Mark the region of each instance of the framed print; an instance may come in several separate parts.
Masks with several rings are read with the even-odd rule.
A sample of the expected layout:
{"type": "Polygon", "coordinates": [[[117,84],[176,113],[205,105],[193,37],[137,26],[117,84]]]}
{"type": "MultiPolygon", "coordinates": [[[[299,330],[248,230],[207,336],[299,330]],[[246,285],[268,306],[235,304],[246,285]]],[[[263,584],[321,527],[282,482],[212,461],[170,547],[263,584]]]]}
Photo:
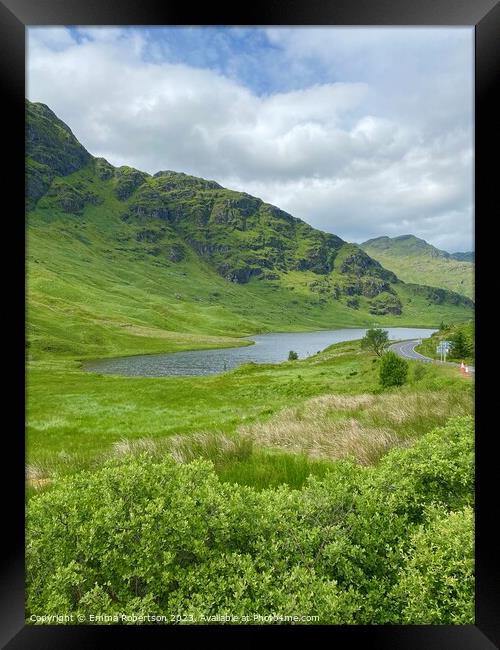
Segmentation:
{"type": "Polygon", "coordinates": [[[13,395],[5,454],[12,472],[7,491],[8,527],[2,577],[2,643],[8,648],[100,647],[205,634],[250,635],[326,631],[335,642],[382,648],[493,648],[499,645],[497,550],[492,528],[495,509],[494,431],[486,370],[492,364],[495,338],[484,330],[493,296],[490,246],[496,169],[499,60],[500,8],[496,1],[412,3],[264,3],[227,11],[206,6],[198,10],[150,2],[93,4],[3,0],[0,4],[2,70],[7,171],[4,193],[8,248],[16,251],[8,265],[6,315],[19,314],[18,340],[5,367],[13,395]]]}

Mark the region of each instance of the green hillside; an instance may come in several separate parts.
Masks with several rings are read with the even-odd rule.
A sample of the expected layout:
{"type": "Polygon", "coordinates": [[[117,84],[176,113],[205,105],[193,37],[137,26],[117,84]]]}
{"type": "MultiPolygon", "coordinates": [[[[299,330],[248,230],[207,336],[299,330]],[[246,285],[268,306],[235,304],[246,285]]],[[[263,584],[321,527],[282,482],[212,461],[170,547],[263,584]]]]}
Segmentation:
{"type": "Polygon", "coordinates": [[[462,361],[468,365],[474,365],[475,361],[475,322],[472,320],[467,322],[458,324],[450,325],[442,324],[439,330],[427,339],[424,339],[421,345],[416,348],[421,354],[437,359],[442,358],[436,350],[438,344],[442,341],[448,341],[451,345],[450,350],[447,356],[447,360],[460,363],[462,361]]]}
{"type": "Polygon", "coordinates": [[[421,284],[438,287],[457,292],[473,299],[474,273],[474,253],[457,253],[451,254],[436,248],[425,241],[412,235],[403,235],[398,237],[381,237],[368,240],[361,245],[362,249],[405,282],[421,284]]]}
{"type": "Polygon", "coordinates": [[[436,248],[424,240],[411,235],[403,235],[398,237],[381,237],[368,240],[361,244],[361,248],[385,267],[391,270],[404,282],[428,285],[454,291],[468,297],[473,298],[474,272],[474,252],[451,254],[436,248]]]}
{"type": "Polygon", "coordinates": [[[57,354],[77,358],[237,344],[233,337],[262,331],[327,328],[375,323],[425,325],[459,321],[472,317],[472,301],[450,292],[440,292],[405,284],[354,244],[347,244],[337,236],[319,231],[302,221],[248,194],[227,190],[214,182],[170,171],[150,175],[128,167],[115,168],[103,159],[91,157],[68,129],[46,106],[27,102],[28,303],[28,347],[32,359],[57,354]]]}

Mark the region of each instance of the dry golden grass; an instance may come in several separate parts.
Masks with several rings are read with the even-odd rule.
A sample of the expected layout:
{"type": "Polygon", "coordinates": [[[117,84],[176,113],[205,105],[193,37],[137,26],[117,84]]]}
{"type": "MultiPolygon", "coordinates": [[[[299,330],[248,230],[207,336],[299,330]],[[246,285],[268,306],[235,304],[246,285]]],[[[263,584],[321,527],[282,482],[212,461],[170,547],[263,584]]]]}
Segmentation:
{"type": "Polygon", "coordinates": [[[116,458],[121,458],[130,455],[136,455],[144,453],[152,455],[157,455],[161,453],[165,453],[167,448],[166,439],[139,438],[137,439],[122,439],[112,444],[111,457],[116,458]]]}
{"type": "Polygon", "coordinates": [[[25,472],[26,480],[31,481],[35,481],[44,480],[47,476],[46,470],[39,464],[27,464],[25,472]]]}
{"type": "Polygon", "coordinates": [[[43,488],[52,482],[52,479],[47,476],[47,472],[41,465],[35,464],[27,464],[25,473],[27,484],[31,487],[38,489],[43,488]]]}
{"type": "Polygon", "coordinates": [[[197,458],[202,457],[210,459],[215,463],[221,460],[227,461],[229,459],[240,460],[249,456],[252,449],[252,440],[247,437],[230,438],[221,433],[200,433],[177,435],[157,439],[143,438],[130,440],[123,439],[113,444],[110,456],[114,458],[123,458],[124,456],[141,454],[145,453],[155,457],[169,455],[178,463],[188,463],[197,458]]]}
{"type": "Polygon", "coordinates": [[[178,463],[188,463],[199,457],[207,458],[216,463],[248,459],[251,454],[253,445],[296,453],[304,453],[312,458],[336,459],[351,458],[364,465],[373,464],[390,449],[397,446],[408,446],[421,434],[445,422],[449,417],[472,413],[472,396],[462,391],[432,391],[350,395],[333,394],[323,395],[309,400],[297,407],[285,409],[267,421],[241,427],[237,437],[229,437],[225,434],[204,432],[156,438],[123,439],[113,444],[110,456],[115,458],[144,453],[155,457],[169,455],[178,463]]]}
{"type": "Polygon", "coordinates": [[[350,457],[365,465],[373,463],[390,448],[403,443],[393,431],[384,428],[364,426],[354,418],[341,418],[334,422],[321,416],[310,420],[304,417],[296,418],[294,411],[290,409],[280,414],[268,422],[255,425],[246,429],[245,433],[251,435],[257,444],[266,447],[279,448],[287,451],[303,453],[315,458],[341,459],[350,457]]]}
{"type": "Polygon", "coordinates": [[[472,396],[462,392],[438,391],[427,391],[419,393],[400,392],[375,395],[370,394],[352,395],[325,395],[309,400],[299,407],[286,409],[265,422],[243,427],[239,431],[251,437],[260,446],[304,453],[312,457],[321,457],[330,459],[353,458],[362,465],[373,464],[392,447],[410,445],[417,436],[444,422],[453,415],[464,415],[472,412],[472,396]]]}
{"type": "Polygon", "coordinates": [[[225,462],[230,459],[237,460],[242,460],[250,455],[252,448],[252,441],[247,437],[230,438],[220,433],[197,433],[195,434],[174,436],[170,438],[169,451],[170,455],[179,463],[188,463],[196,458],[201,457],[207,458],[211,460],[215,463],[222,460],[225,462]]]}

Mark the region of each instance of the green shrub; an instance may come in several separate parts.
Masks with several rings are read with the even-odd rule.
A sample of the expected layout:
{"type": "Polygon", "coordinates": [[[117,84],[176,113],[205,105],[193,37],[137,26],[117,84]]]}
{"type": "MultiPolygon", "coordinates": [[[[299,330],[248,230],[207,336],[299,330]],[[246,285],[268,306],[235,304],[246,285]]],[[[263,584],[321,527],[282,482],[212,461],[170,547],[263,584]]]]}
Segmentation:
{"type": "Polygon", "coordinates": [[[290,361],[299,359],[298,358],[298,353],[292,350],[290,352],[289,350],[288,359],[290,361]]]}
{"type": "Polygon", "coordinates": [[[394,590],[396,601],[401,607],[403,623],[414,624],[438,624],[444,619],[457,625],[474,623],[474,521],[472,508],[467,507],[460,511],[448,513],[444,508],[433,508],[430,512],[430,522],[425,526],[421,526],[412,536],[409,549],[405,554],[405,565],[399,581],[394,590]]]}
{"type": "Polygon", "coordinates": [[[396,386],[400,386],[404,384],[406,380],[408,371],[408,363],[392,351],[388,351],[382,356],[379,373],[380,385],[385,388],[396,386]]]}
{"type": "Polygon", "coordinates": [[[50,491],[32,497],[28,504],[26,559],[27,615],[73,614],[82,616],[132,614],[174,616],[171,622],[204,623],[208,618],[225,615],[248,616],[247,624],[270,622],[252,615],[319,616],[314,622],[335,624],[434,623],[470,622],[473,605],[470,512],[473,495],[473,419],[459,418],[425,436],[411,448],[390,451],[377,467],[364,468],[347,461],[337,462],[324,478],[311,478],[300,491],[285,486],[259,491],[249,487],[219,482],[210,462],[200,460],[180,465],[167,458],[156,461],[150,456],[127,456],[123,462],[114,462],[93,473],[85,471],[57,482],[50,491]]]}

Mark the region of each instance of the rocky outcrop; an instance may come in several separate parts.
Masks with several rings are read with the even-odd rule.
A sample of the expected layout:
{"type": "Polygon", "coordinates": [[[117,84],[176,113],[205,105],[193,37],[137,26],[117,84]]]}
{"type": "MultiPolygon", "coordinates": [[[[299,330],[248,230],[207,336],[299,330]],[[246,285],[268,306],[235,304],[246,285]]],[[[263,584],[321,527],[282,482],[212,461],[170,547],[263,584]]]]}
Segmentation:
{"type": "Polygon", "coordinates": [[[396,295],[388,294],[382,294],[369,303],[369,312],[373,315],[385,315],[389,314],[394,315],[401,315],[403,307],[401,301],[396,295]]]}
{"type": "Polygon", "coordinates": [[[183,249],[180,245],[175,244],[170,247],[168,254],[168,259],[173,262],[179,262],[185,259],[185,253],[183,249]]]}
{"type": "Polygon", "coordinates": [[[26,201],[28,209],[34,206],[37,202],[48,190],[53,179],[54,175],[47,166],[28,159],[26,165],[26,201]]]}
{"type": "Polygon", "coordinates": [[[397,283],[398,279],[395,274],[383,268],[380,264],[370,257],[362,250],[356,246],[352,245],[348,245],[350,250],[349,254],[344,257],[340,264],[339,271],[344,274],[360,277],[364,276],[368,274],[372,275],[376,275],[388,282],[397,283]]]}
{"type": "Polygon", "coordinates": [[[226,264],[221,264],[216,270],[226,279],[235,283],[244,284],[248,282],[251,278],[260,276],[263,272],[261,268],[252,267],[234,268],[226,264]]]}
{"type": "Polygon", "coordinates": [[[102,180],[107,180],[114,177],[115,173],[115,168],[107,161],[103,158],[94,158],[94,167],[96,175],[102,180]]]}
{"type": "Polygon", "coordinates": [[[148,185],[143,185],[136,193],[132,201],[128,206],[127,214],[131,217],[161,219],[168,220],[170,216],[170,211],[163,200],[159,190],[148,185]]]}
{"type": "Polygon", "coordinates": [[[157,242],[164,237],[164,232],[160,231],[147,229],[144,229],[137,232],[135,237],[137,241],[143,241],[151,243],[157,242]]]}
{"type": "Polygon", "coordinates": [[[67,125],[63,122],[44,104],[27,102],[26,107],[26,154],[28,158],[48,167],[54,175],[66,176],[77,171],[91,162],[93,158],[77,140],[67,125]]]}
{"type": "Polygon", "coordinates": [[[213,181],[191,176],[184,173],[167,170],[165,171],[160,171],[154,174],[153,178],[160,180],[159,187],[166,192],[176,190],[176,189],[190,187],[198,189],[224,189],[219,184],[213,181]]]}
{"type": "Polygon", "coordinates": [[[215,202],[210,217],[210,221],[216,224],[221,224],[241,230],[246,230],[248,217],[255,215],[262,204],[261,200],[246,194],[242,194],[232,198],[226,198],[221,201],[215,202]]]}
{"type": "Polygon", "coordinates": [[[55,180],[51,186],[47,196],[54,198],[57,206],[65,213],[78,215],[82,213],[86,205],[97,205],[102,203],[102,198],[81,186],[74,186],[55,180]]]}
{"type": "Polygon", "coordinates": [[[446,289],[408,283],[405,286],[411,289],[411,292],[417,295],[425,297],[430,304],[447,304],[474,307],[474,303],[470,298],[446,289]]]}
{"type": "Polygon", "coordinates": [[[125,166],[116,169],[114,176],[115,180],[115,186],[114,191],[116,196],[121,200],[127,200],[144,182],[148,175],[135,169],[125,166]]]}

